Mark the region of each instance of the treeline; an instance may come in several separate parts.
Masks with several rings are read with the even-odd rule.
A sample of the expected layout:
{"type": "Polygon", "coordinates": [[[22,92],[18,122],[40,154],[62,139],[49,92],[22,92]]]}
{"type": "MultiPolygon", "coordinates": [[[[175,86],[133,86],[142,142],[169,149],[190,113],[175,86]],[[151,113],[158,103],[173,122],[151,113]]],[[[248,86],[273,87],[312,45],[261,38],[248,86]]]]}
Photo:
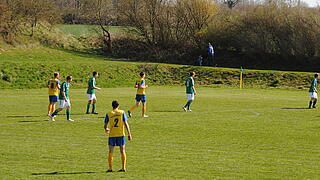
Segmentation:
{"type": "Polygon", "coordinates": [[[26,34],[31,37],[33,36],[35,28],[39,22],[44,21],[48,22],[52,24],[59,22],[60,16],[58,8],[49,0],[0,0],[0,39],[10,43],[14,40],[17,35],[22,34],[26,34]]]}
{"type": "Polygon", "coordinates": [[[91,24],[99,25],[103,32],[95,44],[100,50],[109,55],[135,59],[184,64],[192,64],[199,55],[206,57],[207,43],[211,42],[216,49],[216,65],[221,66],[235,67],[242,66],[249,68],[278,69],[312,71],[320,64],[318,58],[320,54],[320,12],[318,8],[309,8],[298,1],[269,0],[256,3],[254,1],[224,0],[219,1],[207,0],[82,0],[0,0],[0,34],[2,39],[9,41],[13,39],[16,34],[26,30],[21,27],[29,27],[27,32],[31,37],[34,32],[34,28],[39,21],[46,21],[50,23],[91,24]],[[120,25],[124,27],[128,27],[126,35],[113,35],[107,30],[109,25],[120,25]]]}

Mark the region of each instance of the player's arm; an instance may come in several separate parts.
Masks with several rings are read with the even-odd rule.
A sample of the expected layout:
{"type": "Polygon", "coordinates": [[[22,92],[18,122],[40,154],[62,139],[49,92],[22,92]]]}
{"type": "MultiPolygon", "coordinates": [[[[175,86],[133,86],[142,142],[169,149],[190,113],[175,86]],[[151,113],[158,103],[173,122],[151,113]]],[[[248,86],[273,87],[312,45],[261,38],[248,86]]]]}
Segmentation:
{"type": "Polygon", "coordinates": [[[110,130],[107,125],[108,125],[109,120],[108,115],[109,114],[107,114],[104,121],[104,129],[107,135],[108,134],[110,133],[110,130]]]}
{"type": "Polygon", "coordinates": [[[125,113],[124,112],[123,117],[124,124],[128,134],[128,140],[132,140],[132,137],[129,125],[127,121],[128,119],[125,113]]]}
{"type": "Polygon", "coordinates": [[[63,85],[62,89],[63,87],[62,91],[62,95],[65,101],[67,102],[66,94],[65,93],[66,89],[63,85]]]}
{"type": "Polygon", "coordinates": [[[60,86],[60,82],[58,80],[56,83],[58,89],[62,88],[60,86]]]}
{"type": "Polygon", "coordinates": [[[145,81],[142,81],[141,84],[138,84],[139,88],[140,89],[144,89],[149,88],[147,87],[149,86],[145,85],[145,81]]]}
{"type": "Polygon", "coordinates": [[[94,86],[93,85],[93,89],[101,90],[101,88],[94,86]]]}
{"type": "Polygon", "coordinates": [[[102,89],[100,88],[94,85],[96,84],[92,81],[91,84],[92,88],[98,90],[102,89]]]}
{"type": "Polygon", "coordinates": [[[124,121],[124,124],[128,134],[128,140],[132,140],[132,137],[129,125],[127,121],[124,121]]]}
{"type": "Polygon", "coordinates": [[[194,89],[194,94],[196,95],[197,94],[196,90],[194,86],[192,86],[193,91],[194,89]]]}

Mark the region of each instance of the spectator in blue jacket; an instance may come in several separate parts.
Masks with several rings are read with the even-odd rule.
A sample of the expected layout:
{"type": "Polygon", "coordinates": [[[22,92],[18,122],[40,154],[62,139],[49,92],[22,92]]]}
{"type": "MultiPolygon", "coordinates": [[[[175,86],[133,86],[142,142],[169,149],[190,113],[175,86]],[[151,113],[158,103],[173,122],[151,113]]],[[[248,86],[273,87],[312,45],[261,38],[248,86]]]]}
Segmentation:
{"type": "Polygon", "coordinates": [[[209,66],[213,66],[214,64],[214,49],[212,45],[210,44],[212,43],[208,43],[208,64],[209,66]]]}

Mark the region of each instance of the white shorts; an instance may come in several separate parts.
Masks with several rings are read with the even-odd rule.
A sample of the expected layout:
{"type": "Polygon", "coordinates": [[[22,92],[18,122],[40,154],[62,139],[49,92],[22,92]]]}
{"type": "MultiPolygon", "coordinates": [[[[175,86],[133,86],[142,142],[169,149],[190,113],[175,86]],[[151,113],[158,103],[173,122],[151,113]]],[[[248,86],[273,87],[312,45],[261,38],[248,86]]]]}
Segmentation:
{"type": "Polygon", "coordinates": [[[193,100],[194,100],[194,94],[186,94],[186,96],[188,100],[188,101],[193,100]]]}
{"type": "Polygon", "coordinates": [[[315,99],[319,98],[317,96],[317,92],[310,92],[310,97],[313,98],[317,98],[315,99]]]}
{"type": "Polygon", "coordinates": [[[86,94],[88,95],[88,99],[89,101],[95,99],[96,99],[96,98],[95,94],[86,94]]]}
{"type": "Polygon", "coordinates": [[[58,100],[58,107],[62,109],[67,107],[71,106],[69,98],[67,101],[63,100],[58,100]]]}

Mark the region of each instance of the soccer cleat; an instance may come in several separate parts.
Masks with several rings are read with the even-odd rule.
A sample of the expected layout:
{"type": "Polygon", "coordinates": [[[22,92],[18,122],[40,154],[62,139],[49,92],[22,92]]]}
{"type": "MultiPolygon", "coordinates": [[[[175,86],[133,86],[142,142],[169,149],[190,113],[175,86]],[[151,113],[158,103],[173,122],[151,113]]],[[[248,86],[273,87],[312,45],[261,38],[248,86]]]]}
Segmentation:
{"type": "Polygon", "coordinates": [[[90,112],[86,112],[86,114],[92,114],[90,112]]]}
{"type": "Polygon", "coordinates": [[[311,107],[314,108],[318,108],[315,106],[311,107]]]}
{"type": "Polygon", "coordinates": [[[113,172],[113,170],[107,170],[106,172],[108,173],[109,172],[113,172]]]}
{"type": "Polygon", "coordinates": [[[183,107],[183,109],[186,113],[187,110],[186,107],[183,107]]]}
{"type": "Polygon", "coordinates": [[[126,172],[126,170],[125,169],[121,169],[117,172],[126,172]]]}
{"type": "Polygon", "coordinates": [[[129,109],[128,111],[128,116],[131,117],[132,117],[131,111],[129,109]]]}
{"type": "Polygon", "coordinates": [[[187,110],[190,112],[193,110],[189,109],[187,110]]]}
{"type": "Polygon", "coordinates": [[[98,114],[98,112],[91,112],[91,114],[98,114]]]}
{"type": "Polygon", "coordinates": [[[142,117],[146,118],[150,116],[147,115],[143,115],[142,117]]]}
{"type": "Polygon", "coordinates": [[[55,121],[54,116],[51,116],[50,114],[50,120],[54,122],[55,121]]]}
{"type": "Polygon", "coordinates": [[[71,119],[67,119],[67,121],[73,122],[75,121],[71,119]]]}

